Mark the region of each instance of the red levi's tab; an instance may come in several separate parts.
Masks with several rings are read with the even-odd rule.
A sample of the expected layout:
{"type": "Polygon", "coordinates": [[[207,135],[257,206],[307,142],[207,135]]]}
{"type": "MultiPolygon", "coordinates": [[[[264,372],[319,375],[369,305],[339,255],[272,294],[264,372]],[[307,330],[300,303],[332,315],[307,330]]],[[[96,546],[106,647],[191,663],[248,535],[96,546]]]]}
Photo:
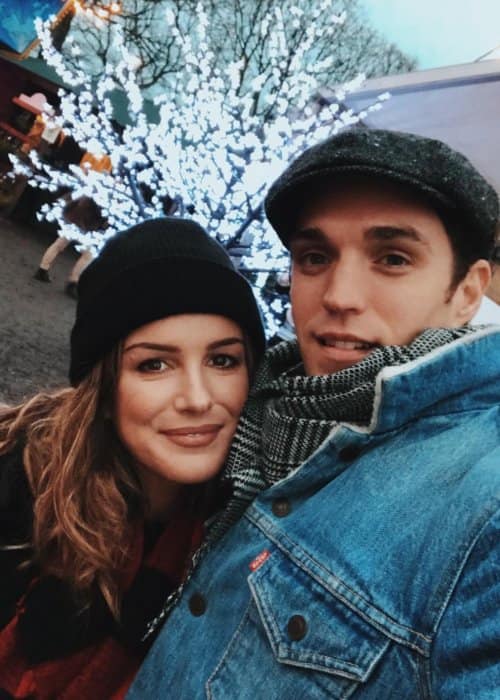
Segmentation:
{"type": "Polygon", "coordinates": [[[253,572],[255,571],[269,558],[270,554],[269,550],[265,549],[255,557],[253,561],[249,565],[250,570],[253,572]]]}

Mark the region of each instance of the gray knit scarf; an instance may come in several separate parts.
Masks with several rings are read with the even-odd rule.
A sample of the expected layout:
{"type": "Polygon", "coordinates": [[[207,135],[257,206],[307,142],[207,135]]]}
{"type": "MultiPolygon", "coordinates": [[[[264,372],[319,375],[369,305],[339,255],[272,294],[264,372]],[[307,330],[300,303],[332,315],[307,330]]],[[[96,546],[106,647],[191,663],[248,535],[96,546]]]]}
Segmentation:
{"type": "Polygon", "coordinates": [[[150,622],[145,639],[155,632],[179,599],[185,586],[203,555],[241,516],[246,508],[259,492],[285,477],[307,459],[323,442],[337,423],[344,422],[367,426],[372,418],[376,377],[384,367],[401,365],[416,359],[464,335],[476,331],[477,327],[465,326],[458,329],[428,329],[407,346],[386,346],[376,349],[356,365],[333,374],[321,376],[305,376],[301,358],[296,341],[281,343],[268,351],[259,369],[233,441],[229,456],[221,478],[233,484],[233,493],[222,513],[211,523],[206,540],[194,556],[184,583],[168,598],[160,615],[150,622]]]}

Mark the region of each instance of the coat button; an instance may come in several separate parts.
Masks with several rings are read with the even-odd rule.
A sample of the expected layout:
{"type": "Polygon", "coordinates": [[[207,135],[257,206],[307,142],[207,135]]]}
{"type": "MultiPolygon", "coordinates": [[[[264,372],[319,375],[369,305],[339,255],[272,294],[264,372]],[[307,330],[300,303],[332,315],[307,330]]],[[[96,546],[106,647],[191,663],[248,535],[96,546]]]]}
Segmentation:
{"type": "Polygon", "coordinates": [[[338,455],[341,460],[347,462],[352,461],[358,457],[360,453],[360,449],[352,445],[344,448],[340,450],[338,455]]]}
{"type": "Polygon", "coordinates": [[[204,614],[207,606],[205,598],[199,593],[194,593],[189,600],[189,609],[193,616],[200,616],[204,614]]]}
{"type": "Polygon", "coordinates": [[[273,501],[272,506],[272,511],[275,516],[280,517],[284,517],[288,515],[291,510],[291,506],[289,500],[285,498],[278,498],[273,501]]]}
{"type": "Polygon", "coordinates": [[[287,631],[289,638],[293,641],[299,641],[306,635],[307,631],[307,623],[304,617],[300,615],[293,615],[289,620],[287,626],[287,631]]]}

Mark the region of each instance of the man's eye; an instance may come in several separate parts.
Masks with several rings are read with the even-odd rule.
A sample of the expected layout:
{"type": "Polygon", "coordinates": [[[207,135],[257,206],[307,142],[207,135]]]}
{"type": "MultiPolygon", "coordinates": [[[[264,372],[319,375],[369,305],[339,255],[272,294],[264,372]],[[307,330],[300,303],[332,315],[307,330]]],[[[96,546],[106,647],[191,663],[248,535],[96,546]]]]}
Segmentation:
{"type": "Polygon", "coordinates": [[[307,252],[300,256],[299,261],[302,265],[309,266],[313,266],[322,265],[326,264],[328,260],[326,255],[322,253],[318,252],[307,252]]]}
{"type": "Polygon", "coordinates": [[[397,267],[404,266],[410,264],[410,262],[408,258],[402,255],[395,253],[389,253],[380,258],[379,257],[379,262],[385,265],[392,267],[397,267]]]}
{"type": "Polygon", "coordinates": [[[145,373],[150,372],[154,373],[156,372],[160,372],[166,369],[167,365],[165,361],[157,358],[153,358],[142,361],[138,366],[138,370],[145,373]]]}

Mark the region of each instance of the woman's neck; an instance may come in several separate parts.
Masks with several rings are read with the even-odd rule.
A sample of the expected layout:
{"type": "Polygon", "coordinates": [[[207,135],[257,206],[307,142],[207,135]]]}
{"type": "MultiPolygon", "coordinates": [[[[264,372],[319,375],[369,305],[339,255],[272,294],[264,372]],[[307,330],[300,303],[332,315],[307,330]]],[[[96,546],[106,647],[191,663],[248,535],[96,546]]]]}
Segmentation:
{"type": "Polygon", "coordinates": [[[139,475],[144,491],[146,498],[146,510],[145,514],[146,520],[151,521],[162,522],[166,521],[178,502],[181,495],[185,489],[185,485],[169,481],[162,477],[147,469],[143,468],[139,470],[139,475]]]}

